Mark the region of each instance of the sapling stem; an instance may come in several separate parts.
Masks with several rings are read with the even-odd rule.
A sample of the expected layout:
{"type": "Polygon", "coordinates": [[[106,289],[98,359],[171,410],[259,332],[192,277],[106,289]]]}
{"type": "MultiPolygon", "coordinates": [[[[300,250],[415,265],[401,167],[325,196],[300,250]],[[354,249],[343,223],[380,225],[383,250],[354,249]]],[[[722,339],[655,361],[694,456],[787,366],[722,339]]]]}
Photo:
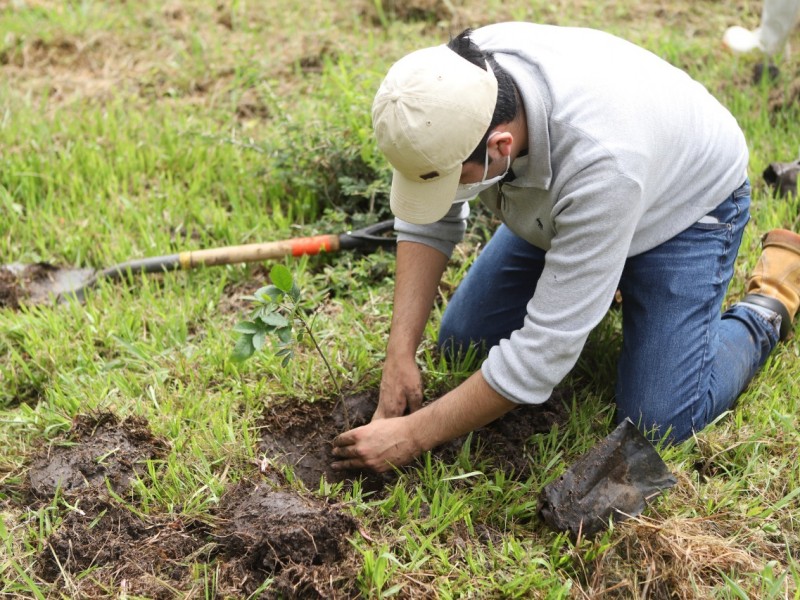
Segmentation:
{"type": "Polygon", "coordinates": [[[331,365],[313,333],[311,325],[302,315],[303,309],[299,302],[300,293],[288,268],[282,265],[274,265],[270,272],[271,285],[263,287],[253,296],[248,298],[258,306],[249,319],[240,323],[234,329],[241,334],[233,353],[234,360],[245,361],[264,346],[267,335],[277,335],[277,355],[283,357],[283,366],[287,364],[293,352],[287,346],[294,341],[299,341],[299,337],[293,333],[293,322],[299,322],[306,334],[307,333],[324,364],[337,391],[338,399],[342,406],[345,425],[348,431],[351,427],[347,406],[337,379],[331,365]]]}
{"type": "Polygon", "coordinates": [[[301,323],[310,338],[327,369],[337,391],[338,398],[342,406],[346,430],[350,430],[351,428],[347,406],[344,400],[341,389],[333,372],[332,368],[323,351],[317,341],[308,322],[302,317],[295,313],[295,318],[301,323]]]}

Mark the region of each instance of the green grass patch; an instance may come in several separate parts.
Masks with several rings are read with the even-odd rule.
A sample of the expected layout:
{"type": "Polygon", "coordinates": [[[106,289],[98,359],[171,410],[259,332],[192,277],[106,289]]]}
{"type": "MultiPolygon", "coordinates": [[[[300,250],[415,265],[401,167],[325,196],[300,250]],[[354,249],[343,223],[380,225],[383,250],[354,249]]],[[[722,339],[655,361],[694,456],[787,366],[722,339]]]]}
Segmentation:
{"type": "MultiPolygon", "coordinates": [[[[612,312],[592,335],[578,366],[556,393],[568,417],[547,431],[533,432],[519,448],[531,472],[508,474],[476,435],[446,459],[429,454],[377,492],[365,483],[325,483],[310,489],[263,453],[261,439],[271,422],[290,429],[289,414],[264,417],[288,399],[291,407],[335,399],[336,393],[314,347],[299,342],[290,365],[267,351],[242,364],[231,359],[235,325],[249,313],[244,297],[267,285],[267,267],[234,265],[100,282],[85,302],[0,310],[0,594],[12,597],[258,597],[259,591],[288,596],[327,589],[321,570],[297,579],[290,569],[267,576],[224,550],[225,494],[239,482],[256,480],[313,497],[316,517],[332,506],[358,523],[343,539],[336,587],[342,597],[531,598],[797,598],[800,587],[800,473],[797,451],[800,435],[800,355],[796,341],[780,345],[731,411],[695,438],[661,452],[679,484],[643,514],[592,540],[572,540],[548,530],[536,515],[539,491],[611,430],[619,316],[612,312]],[[128,488],[89,503],[61,490],[51,498],[32,498],[28,481],[34,458],[64,446],[77,416],[108,414],[141,417],[167,446],[163,456],[143,462],[128,488]],[[106,531],[110,514],[122,519],[162,556],[145,555],[161,578],[128,570],[130,564],[80,545],[79,532],[106,531]],[[76,551],[72,558],[59,552],[70,530],[76,551]]],[[[776,199],[760,177],[769,162],[794,160],[800,148],[797,55],[782,56],[778,81],[750,82],[758,57],[733,57],[722,50],[721,33],[734,22],[755,26],[758,7],[704,1],[663,4],[648,2],[332,2],[309,4],[234,2],[0,2],[0,255],[3,263],[47,261],[62,266],[100,269],[131,259],[197,249],[343,231],[387,218],[390,171],[371,138],[371,100],[388,65],[413,48],[442,43],[463,28],[510,18],[603,28],[639,43],[695,76],[733,112],[749,140],[754,207],[728,299],[736,300],[759,254],[761,233],[775,227],[800,228],[799,199],[776,199]]],[[[285,260],[313,313],[313,331],[345,394],[377,390],[392,306],[394,256],[389,252],[343,253],[285,260]]],[[[448,368],[434,352],[435,331],[444,306],[491,230],[488,217],[480,213],[449,265],[419,356],[429,398],[462,382],[476,366],[472,359],[448,368]]]]}

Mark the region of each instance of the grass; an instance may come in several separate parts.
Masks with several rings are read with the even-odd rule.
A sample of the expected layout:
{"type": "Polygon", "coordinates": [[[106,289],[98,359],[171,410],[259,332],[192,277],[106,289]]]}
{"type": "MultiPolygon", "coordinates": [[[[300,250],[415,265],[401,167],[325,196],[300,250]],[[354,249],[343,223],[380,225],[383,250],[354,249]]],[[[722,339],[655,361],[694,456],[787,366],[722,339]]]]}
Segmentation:
{"type": "MultiPolygon", "coordinates": [[[[371,139],[368,107],[387,67],[406,51],[444,41],[465,26],[515,18],[606,29],[646,46],[703,82],[737,116],[750,144],[753,210],[729,299],[740,297],[746,274],[758,258],[760,234],[774,227],[800,228],[798,200],[773,199],[759,175],[770,162],[793,160],[800,149],[797,55],[783,58],[781,80],[754,86],[748,81],[756,57],[731,57],[721,48],[722,31],[733,23],[756,26],[761,3],[597,1],[327,2],[126,2],[0,1],[0,254],[3,263],[40,261],[97,268],[148,255],[343,230],[385,217],[389,174],[371,139]]],[[[585,598],[604,597],[800,598],[800,478],[799,443],[800,355],[796,341],[779,346],[732,411],[693,439],[661,452],[679,484],[646,513],[592,540],[572,541],[549,530],[535,516],[540,489],[612,429],[613,354],[603,350],[618,343],[619,324],[611,314],[596,332],[565,388],[571,416],[564,427],[533,435],[524,450],[537,469],[524,481],[494,470],[486,452],[462,452],[452,464],[425,458],[379,498],[362,490],[324,486],[317,492],[346,503],[366,533],[350,539],[359,557],[358,588],[365,597],[585,598]]],[[[305,401],[331,397],[330,383],[312,348],[301,351],[287,369],[265,353],[241,365],[231,362],[232,326],[245,314],[234,293],[252,293],[265,282],[258,266],[227,266],[100,285],[88,303],[0,312],[0,595],[44,598],[78,596],[93,573],[64,574],[63,585],[47,583],[36,569],[51,533],[72,509],[61,496],[42,506],[25,508],[22,495],[30,456],[68,430],[75,416],[103,411],[144,417],[171,448],[135,486],[125,505],[137,513],[208,521],[225,488],[253,470],[263,408],[285,397],[305,401]]],[[[393,256],[379,253],[298,259],[289,263],[301,287],[321,305],[313,327],[346,390],[377,388],[391,310],[393,256]]],[[[453,258],[420,355],[429,395],[460,382],[470,369],[447,370],[431,350],[440,313],[482,241],[486,223],[479,220],[453,258]]],[[[212,597],[221,590],[214,564],[197,557],[193,585],[175,595],[212,597]]],[[[118,580],[105,586],[108,598],[126,594],[118,580]]]]}

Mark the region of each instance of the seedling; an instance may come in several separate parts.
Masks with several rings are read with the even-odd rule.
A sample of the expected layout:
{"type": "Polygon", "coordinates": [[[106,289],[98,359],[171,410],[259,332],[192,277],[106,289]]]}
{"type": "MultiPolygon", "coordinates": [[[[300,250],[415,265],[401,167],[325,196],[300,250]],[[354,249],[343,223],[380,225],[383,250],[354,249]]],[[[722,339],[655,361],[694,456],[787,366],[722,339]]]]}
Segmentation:
{"type": "Polygon", "coordinates": [[[283,367],[287,366],[294,355],[294,342],[300,342],[306,334],[325,365],[342,404],[346,428],[350,430],[350,423],[346,405],[341,390],[330,363],[315,337],[310,323],[304,316],[301,304],[301,292],[287,266],[277,264],[270,269],[270,279],[272,283],[257,290],[253,295],[244,298],[255,305],[249,319],[240,322],[233,328],[239,335],[231,357],[238,362],[243,362],[265,347],[270,337],[276,355],[282,358],[281,363],[283,367]],[[296,323],[300,327],[295,329],[296,323]]]}

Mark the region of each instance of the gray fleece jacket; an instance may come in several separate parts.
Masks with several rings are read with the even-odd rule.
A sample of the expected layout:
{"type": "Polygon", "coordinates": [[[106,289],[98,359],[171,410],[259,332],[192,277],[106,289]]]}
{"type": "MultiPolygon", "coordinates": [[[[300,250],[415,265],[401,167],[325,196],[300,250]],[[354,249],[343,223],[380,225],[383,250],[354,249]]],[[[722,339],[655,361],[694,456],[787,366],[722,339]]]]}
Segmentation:
{"type": "MultiPolygon", "coordinates": [[[[545,267],[527,311],[523,327],[491,349],[481,371],[492,389],[515,403],[543,403],[575,364],[589,334],[607,312],[627,258],[653,248],[689,227],[715,208],[745,180],[749,154],[745,139],[734,118],[702,85],[652,53],[612,35],[595,30],[521,23],[502,23],[477,29],[471,38],[485,51],[489,51],[512,77],[522,97],[528,126],[529,153],[513,162],[514,180],[484,191],[479,199],[519,237],[547,251],[545,267]]],[[[397,239],[428,244],[449,256],[463,235],[469,211],[468,203],[458,202],[441,222],[422,226],[396,220],[397,239]]]]}

